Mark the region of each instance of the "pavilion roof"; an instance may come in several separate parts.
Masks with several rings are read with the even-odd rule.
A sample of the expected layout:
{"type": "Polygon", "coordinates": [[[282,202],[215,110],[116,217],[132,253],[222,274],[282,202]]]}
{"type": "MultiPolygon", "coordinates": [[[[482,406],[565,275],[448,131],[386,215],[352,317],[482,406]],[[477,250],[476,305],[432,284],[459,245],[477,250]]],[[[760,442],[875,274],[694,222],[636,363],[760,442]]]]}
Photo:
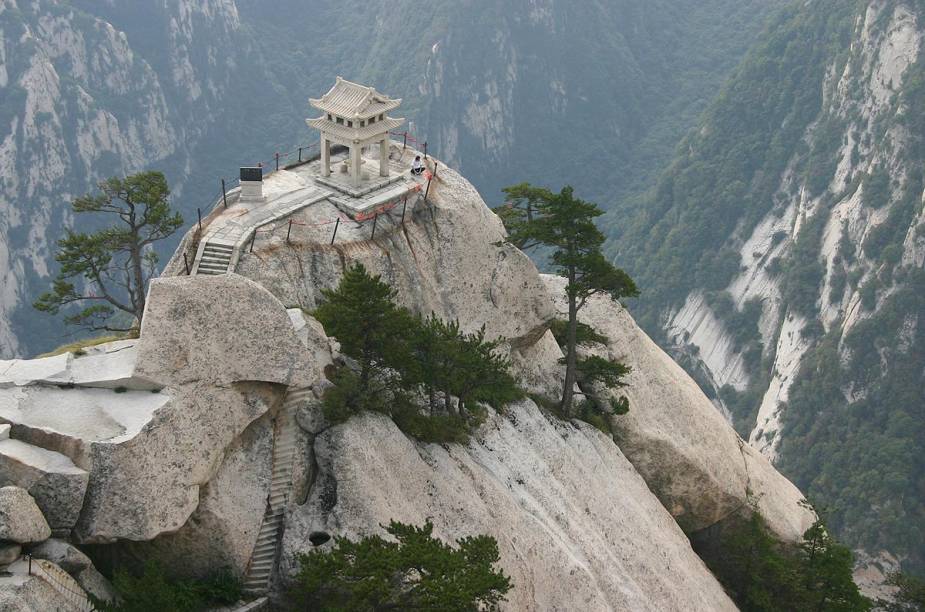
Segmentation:
{"type": "Polygon", "coordinates": [[[338,76],[333,87],[319,99],[309,99],[310,105],[324,112],[351,119],[366,119],[393,110],[400,105],[402,99],[393,99],[376,91],[375,88],[362,85],[348,81],[338,76]]]}
{"type": "Polygon", "coordinates": [[[396,118],[389,118],[361,128],[357,121],[353,127],[349,127],[330,121],[325,117],[321,117],[316,119],[309,119],[305,122],[311,127],[325,132],[337,138],[349,141],[358,140],[364,140],[398,128],[404,121],[404,119],[396,118]]]}

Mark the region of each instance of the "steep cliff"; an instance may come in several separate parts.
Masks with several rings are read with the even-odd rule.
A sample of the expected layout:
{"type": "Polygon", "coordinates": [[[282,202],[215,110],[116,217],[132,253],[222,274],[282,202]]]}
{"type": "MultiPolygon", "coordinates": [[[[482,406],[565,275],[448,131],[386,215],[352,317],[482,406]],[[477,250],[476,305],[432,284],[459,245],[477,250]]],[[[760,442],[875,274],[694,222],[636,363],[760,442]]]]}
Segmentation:
{"type": "Polygon", "coordinates": [[[38,316],[30,307],[54,270],[55,241],[72,222],[68,201],[89,191],[98,179],[155,166],[165,170],[178,193],[191,170],[193,152],[215,117],[229,86],[235,66],[235,33],[240,25],[233,0],[168,0],[128,12],[109,3],[2,0],[0,9],[0,164],[0,356],[14,356],[49,347],[62,333],[58,323],[38,316]],[[122,13],[133,12],[133,21],[117,29],[110,20],[122,13]]]}
{"type": "MultiPolygon", "coordinates": [[[[330,542],[330,536],[376,534],[382,522],[432,520],[437,536],[449,540],[473,533],[488,533],[498,539],[502,566],[514,579],[508,609],[734,610],[732,603],[692,549],[685,533],[714,526],[756,499],[778,536],[794,541],[815,517],[799,503],[803,496],[758,453],[749,451],[689,378],[637,328],[621,306],[595,301],[590,321],[611,338],[613,350],[632,356],[634,418],[622,422],[618,442],[583,422],[564,422],[527,399],[490,415],[468,444],[424,444],[407,437],[383,414],[363,414],[335,426],[324,421],[318,399],[328,385],[324,368],[338,356],[338,346],[304,310],[315,306],[320,289],[335,286],[346,267],[357,260],[383,275],[410,309],[458,319],[464,329],[486,328],[504,341],[519,379],[537,395],[555,394],[561,386],[561,353],[546,328],[562,288],[559,282],[541,277],[526,255],[505,243],[503,227],[465,178],[444,167],[428,194],[400,219],[398,210],[381,218],[374,238],[367,226],[347,227],[332,246],[327,225],[320,241],[311,215],[327,215],[329,203],[314,201],[270,227],[241,255],[234,274],[186,276],[181,255],[199,236],[192,229],[163,277],[152,282],[140,339],[45,359],[0,362],[0,421],[12,423],[12,439],[0,445],[0,459],[12,463],[21,444],[58,461],[33,462],[56,474],[67,461],[85,475],[68,498],[35,497],[46,516],[65,503],[72,510],[56,529],[83,545],[101,567],[159,557],[177,571],[195,575],[225,565],[254,585],[272,575],[272,593],[281,594],[296,568],[296,554],[330,542]],[[290,219],[303,224],[286,239],[278,232],[290,219]]],[[[266,178],[264,191],[282,199],[305,191],[296,171],[283,170],[266,178]]],[[[243,212],[234,197],[228,215],[243,212]]]]}
{"type": "Polygon", "coordinates": [[[61,325],[29,307],[54,273],[53,243],[71,223],[66,204],[74,196],[89,192],[98,178],[150,168],[164,170],[174,193],[173,202],[189,221],[214,198],[222,178],[232,179],[238,165],[251,164],[317,139],[305,129],[306,98],[326,90],[333,75],[342,74],[404,99],[402,114],[412,120],[408,128],[492,198],[499,187],[522,180],[570,182],[607,202],[620,192],[639,188],[663,162],[739,57],[768,12],[783,0],[662,0],[641,5],[627,1],[577,7],[555,2],[440,1],[420,4],[350,0],[279,0],[271,5],[255,0],[162,0],[140,3],[88,0],[5,1],[0,3],[0,71],[2,150],[0,200],[5,211],[0,241],[0,357],[26,356],[60,345],[61,325]]]}
{"type": "Polygon", "coordinates": [[[652,288],[639,307],[640,320],[689,368],[749,441],[796,481],[817,505],[831,508],[831,525],[850,543],[875,555],[886,549],[918,568],[925,559],[924,435],[919,424],[925,408],[925,301],[925,227],[923,213],[925,66],[922,47],[925,7],[920,2],[876,1],[793,3],[763,36],[658,183],[645,208],[623,231],[614,251],[652,288]]]}

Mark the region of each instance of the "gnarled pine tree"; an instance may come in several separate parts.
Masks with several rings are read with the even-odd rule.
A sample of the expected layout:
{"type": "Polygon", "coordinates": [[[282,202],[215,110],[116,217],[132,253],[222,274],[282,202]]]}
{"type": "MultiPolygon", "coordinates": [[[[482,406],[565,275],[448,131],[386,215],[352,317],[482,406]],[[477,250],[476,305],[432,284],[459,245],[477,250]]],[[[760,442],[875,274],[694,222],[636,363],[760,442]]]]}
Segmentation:
{"type": "Polygon", "coordinates": [[[117,223],[91,233],[82,233],[68,230],[65,237],[58,241],[56,260],[62,265],[50,292],[45,293],[33,304],[36,309],[53,314],[72,304],[90,304],[78,312],[65,317],[65,322],[95,330],[127,332],[133,328],[133,320],[140,323],[144,311],[147,286],[156,269],[158,258],[151,245],[170,236],[183,224],[181,215],[171,209],[168,199],[169,189],[164,174],[152,170],[123,178],[111,178],[99,184],[101,194],[79,197],[71,204],[75,213],[99,213],[115,219],[117,223]],[[113,323],[113,317],[118,311],[131,316],[126,324],[113,323]],[[80,290],[73,279],[80,279],[80,290]]]}

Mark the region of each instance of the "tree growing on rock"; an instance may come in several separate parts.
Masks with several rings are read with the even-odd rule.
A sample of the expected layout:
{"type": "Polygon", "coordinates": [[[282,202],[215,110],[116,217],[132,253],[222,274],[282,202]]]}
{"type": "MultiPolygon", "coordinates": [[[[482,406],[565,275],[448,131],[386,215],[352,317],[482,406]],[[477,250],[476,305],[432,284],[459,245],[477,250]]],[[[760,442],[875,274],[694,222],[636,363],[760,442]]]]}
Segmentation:
{"type": "Polygon", "coordinates": [[[482,535],[460,539],[457,549],[433,537],[433,526],[429,521],[421,528],[392,521],[386,530],[396,541],[388,541],[376,534],[355,542],[338,537],[332,550],[314,550],[299,557],[300,569],[292,594],[302,609],[324,611],[345,610],[368,611],[391,610],[429,610],[462,611],[496,609],[512,586],[510,579],[493,566],[500,560],[497,543],[493,537],[482,535]]]}
{"type": "Polygon", "coordinates": [[[461,331],[458,321],[447,322],[432,314],[425,320],[394,303],[395,292],[377,276],[371,275],[358,263],[347,270],[336,289],[323,291],[324,301],[313,313],[328,333],[340,342],[342,353],[351,359],[331,375],[334,386],[325,393],[324,406],[326,417],[340,422],[365,409],[389,414],[404,431],[422,440],[440,442],[465,441],[469,430],[480,422],[484,414],[477,406],[484,403],[498,409],[524,395],[510,372],[510,362],[498,349],[501,342],[486,340],[484,329],[468,334],[461,331]],[[426,409],[420,406],[422,396],[426,399],[426,409]]]}
{"type": "MultiPolygon", "coordinates": [[[[567,279],[566,292],[568,303],[568,314],[564,345],[566,370],[564,389],[559,408],[566,417],[572,416],[574,388],[582,366],[578,357],[579,331],[578,313],[590,297],[597,294],[608,294],[613,300],[639,295],[635,283],[625,272],[608,262],[600,250],[605,239],[593,220],[604,213],[595,204],[576,198],[571,187],[566,186],[558,193],[525,183],[503,189],[509,203],[497,210],[509,233],[509,241],[523,250],[546,246],[550,251],[549,260],[554,271],[567,279]]],[[[605,382],[621,374],[616,364],[606,369],[596,361],[585,364],[598,380],[605,382]]]]}
{"type": "Polygon", "coordinates": [[[130,332],[135,322],[140,323],[144,311],[147,286],[157,267],[158,257],[152,247],[155,243],[171,236],[183,223],[181,215],[170,207],[168,186],[163,173],[152,171],[121,178],[111,178],[99,184],[100,194],[80,196],[71,205],[76,214],[96,213],[112,221],[110,225],[91,233],[84,233],[68,230],[64,238],[58,241],[58,251],[55,257],[61,267],[50,292],[42,294],[34,304],[35,309],[57,315],[60,309],[82,303],[84,308],[65,317],[64,322],[94,330],[117,332],[130,332]]]}

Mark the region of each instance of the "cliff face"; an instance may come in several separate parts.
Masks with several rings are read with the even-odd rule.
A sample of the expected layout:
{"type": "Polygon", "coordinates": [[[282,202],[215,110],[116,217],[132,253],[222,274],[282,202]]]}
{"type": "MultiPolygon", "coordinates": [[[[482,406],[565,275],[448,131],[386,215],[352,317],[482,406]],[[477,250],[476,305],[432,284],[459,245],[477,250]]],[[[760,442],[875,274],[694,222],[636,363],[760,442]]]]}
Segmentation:
{"type": "Polygon", "coordinates": [[[923,406],[923,266],[925,251],[922,125],[925,15],[919,2],[878,1],[851,3],[815,2],[787,11],[757,45],[661,181],[646,210],[627,231],[625,255],[645,281],[653,278],[654,294],[640,309],[643,320],[696,376],[749,442],[788,473],[819,504],[833,507],[832,525],[849,543],[877,554],[885,548],[915,564],[922,563],[925,543],[915,526],[925,517],[921,486],[925,473],[920,450],[925,442],[920,429],[905,426],[921,418],[923,406]]]}
{"type": "MultiPolygon", "coordinates": [[[[382,218],[375,239],[349,228],[335,244],[315,239],[308,224],[288,240],[269,230],[242,255],[236,272],[216,277],[171,275],[153,281],[140,339],[43,360],[0,362],[0,420],[13,424],[12,440],[0,444],[0,461],[24,463],[20,444],[45,457],[34,469],[57,473],[65,463],[84,476],[65,500],[32,492],[46,516],[64,503],[69,510],[54,528],[86,546],[98,563],[127,563],[154,556],[191,575],[225,565],[250,579],[266,553],[265,526],[281,522],[281,555],[272,585],[278,595],[296,569],[296,555],[337,535],[356,536],[377,533],[382,522],[433,520],[437,535],[447,539],[487,532],[498,539],[503,566],[516,583],[507,605],[511,609],[731,610],[735,608],[692,549],[684,533],[714,526],[755,498],[780,537],[795,540],[815,517],[798,503],[803,496],[760,455],[749,451],[689,378],[639,330],[620,306],[604,301],[593,304],[588,318],[634,368],[631,388],[634,417],[619,422],[618,443],[585,423],[560,421],[527,399],[491,416],[467,445],[421,444],[408,438],[385,416],[369,414],[332,427],[323,420],[318,399],[328,384],[323,368],[338,356],[338,346],[303,309],[313,308],[319,289],[335,286],[344,269],[357,260],[383,274],[410,308],[458,319],[465,330],[487,326],[489,335],[504,337],[518,376],[534,393],[552,395],[561,389],[561,353],[545,327],[562,287],[555,279],[543,279],[525,255],[504,242],[504,229],[466,180],[444,168],[424,204],[414,208],[403,223],[382,218]],[[73,394],[65,412],[56,393],[73,394]]],[[[267,178],[265,189],[299,189],[291,172],[281,171],[267,178]]],[[[179,272],[180,252],[167,268],[179,272]]],[[[299,214],[324,206],[315,202],[299,214]]]]}
{"type": "Polygon", "coordinates": [[[165,169],[178,193],[190,171],[192,151],[215,117],[216,109],[227,91],[235,64],[234,37],[240,23],[232,0],[185,1],[171,0],[153,4],[143,15],[104,3],[6,0],[0,3],[0,88],[3,98],[0,125],[0,283],[0,355],[11,356],[45,345],[61,333],[59,327],[31,311],[31,304],[43,289],[41,278],[53,273],[55,241],[71,223],[68,201],[91,190],[97,180],[154,166],[165,169]],[[134,15],[117,29],[111,22],[127,11],[134,15]]]}
{"type": "MultiPolygon", "coordinates": [[[[410,119],[409,129],[450,164],[464,171],[492,199],[499,187],[523,180],[573,184],[606,203],[627,189],[637,189],[659,167],[738,58],[768,11],[783,0],[673,0],[574,7],[552,2],[432,2],[424,6],[354,0],[279,0],[270,7],[251,0],[162,0],[140,3],[88,0],[26,2],[6,0],[0,4],[0,89],[3,93],[0,205],[4,207],[0,260],[5,275],[0,290],[0,357],[25,356],[57,347],[64,332],[55,320],[29,307],[55,272],[54,241],[69,224],[67,201],[92,190],[96,179],[143,169],[164,170],[173,191],[173,203],[189,221],[214,198],[222,178],[233,179],[236,168],[316,140],[304,125],[307,97],[326,90],[335,74],[370,84],[403,99],[402,114],[410,119]]],[[[176,244],[166,244],[160,254],[168,256],[176,244]]]]}

